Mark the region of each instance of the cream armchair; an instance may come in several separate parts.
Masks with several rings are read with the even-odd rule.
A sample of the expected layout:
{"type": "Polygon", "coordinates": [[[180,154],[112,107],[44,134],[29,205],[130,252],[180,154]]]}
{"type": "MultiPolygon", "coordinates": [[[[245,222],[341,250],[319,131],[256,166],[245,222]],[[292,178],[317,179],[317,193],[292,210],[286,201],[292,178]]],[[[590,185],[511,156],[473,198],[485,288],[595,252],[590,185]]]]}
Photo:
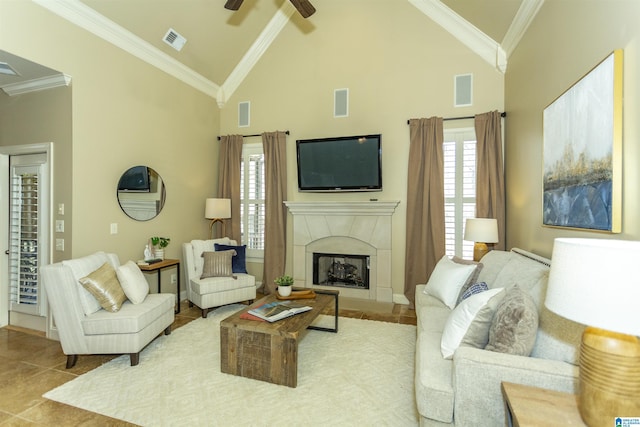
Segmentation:
{"type": "Polygon", "coordinates": [[[216,307],[228,304],[247,301],[252,302],[256,297],[256,286],[255,277],[246,273],[233,273],[233,277],[210,277],[202,278],[204,263],[203,252],[215,252],[215,243],[230,246],[237,246],[236,241],[224,238],[209,240],[194,240],[188,243],[183,243],[183,259],[185,267],[187,298],[191,307],[195,304],[201,310],[203,319],[207,317],[209,311],[216,307]]]}
{"type": "Polygon", "coordinates": [[[130,354],[131,367],[138,364],[141,350],[150,342],[164,331],[166,335],[170,334],[174,316],[175,294],[148,294],[138,305],[126,300],[117,312],[109,312],[97,306],[97,310],[91,306],[98,301],[82,288],[79,280],[109,262],[115,269],[120,265],[117,255],[98,252],[86,257],[64,261],[41,267],[41,276],[64,354],[67,355],[67,369],[74,366],[79,355],[94,354],[130,354]]]}

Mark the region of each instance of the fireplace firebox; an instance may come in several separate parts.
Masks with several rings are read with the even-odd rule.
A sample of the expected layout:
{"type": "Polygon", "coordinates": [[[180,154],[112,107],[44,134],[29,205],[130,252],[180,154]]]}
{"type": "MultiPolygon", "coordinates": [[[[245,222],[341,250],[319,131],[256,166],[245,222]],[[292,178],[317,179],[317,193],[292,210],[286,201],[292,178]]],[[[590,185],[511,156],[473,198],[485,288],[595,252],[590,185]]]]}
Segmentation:
{"type": "Polygon", "coordinates": [[[369,283],[370,257],[366,255],[353,255],[322,253],[313,253],[313,283],[317,285],[343,287],[348,288],[369,289],[369,283]]]}

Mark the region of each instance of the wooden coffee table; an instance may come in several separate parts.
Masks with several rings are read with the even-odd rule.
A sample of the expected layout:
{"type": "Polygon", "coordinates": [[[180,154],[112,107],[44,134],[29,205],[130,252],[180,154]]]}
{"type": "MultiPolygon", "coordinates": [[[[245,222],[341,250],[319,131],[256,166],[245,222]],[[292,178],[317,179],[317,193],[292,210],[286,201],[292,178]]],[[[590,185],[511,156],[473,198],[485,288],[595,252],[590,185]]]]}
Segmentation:
{"type": "Polygon", "coordinates": [[[308,329],[337,332],[338,328],[338,291],[316,291],[316,298],[295,300],[302,304],[312,306],[312,310],[284,319],[272,323],[240,318],[241,314],[246,312],[250,309],[276,300],[275,295],[266,296],[245,309],[220,322],[221,372],[292,387],[297,387],[297,373],[298,343],[305,336],[308,329]],[[335,303],[335,328],[325,328],[310,325],[330,303],[335,303]]]}

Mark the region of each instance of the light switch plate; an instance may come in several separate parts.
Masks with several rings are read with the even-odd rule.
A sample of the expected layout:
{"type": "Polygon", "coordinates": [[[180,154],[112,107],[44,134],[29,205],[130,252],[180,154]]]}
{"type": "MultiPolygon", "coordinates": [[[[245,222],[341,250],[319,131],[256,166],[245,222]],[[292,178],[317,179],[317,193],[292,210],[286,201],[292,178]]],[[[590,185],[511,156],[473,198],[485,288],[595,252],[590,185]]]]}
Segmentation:
{"type": "Polygon", "coordinates": [[[58,232],[64,232],[64,220],[56,220],[55,223],[55,231],[58,232]]]}
{"type": "Polygon", "coordinates": [[[56,251],[64,251],[64,239],[56,239],[55,242],[56,251]]]}

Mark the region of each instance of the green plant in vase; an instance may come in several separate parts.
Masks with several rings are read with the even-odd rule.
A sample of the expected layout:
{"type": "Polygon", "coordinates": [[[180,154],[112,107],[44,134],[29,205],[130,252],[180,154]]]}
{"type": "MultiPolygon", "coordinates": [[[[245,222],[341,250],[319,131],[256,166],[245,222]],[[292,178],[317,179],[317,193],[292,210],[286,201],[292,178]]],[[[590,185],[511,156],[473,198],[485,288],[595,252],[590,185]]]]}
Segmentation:
{"type": "Polygon", "coordinates": [[[170,238],[160,237],[151,237],[151,244],[153,245],[155,258],[164,259],[164,250],[170,242],[170,238]]]}
{"type": "Polygon", "coordinates": [[[291,295],[292,287],[294,281],[293,277],[288,275],[284,275],[277,277],[274,281],[278,288],[278,294],[284,297],[291,295]]]}

